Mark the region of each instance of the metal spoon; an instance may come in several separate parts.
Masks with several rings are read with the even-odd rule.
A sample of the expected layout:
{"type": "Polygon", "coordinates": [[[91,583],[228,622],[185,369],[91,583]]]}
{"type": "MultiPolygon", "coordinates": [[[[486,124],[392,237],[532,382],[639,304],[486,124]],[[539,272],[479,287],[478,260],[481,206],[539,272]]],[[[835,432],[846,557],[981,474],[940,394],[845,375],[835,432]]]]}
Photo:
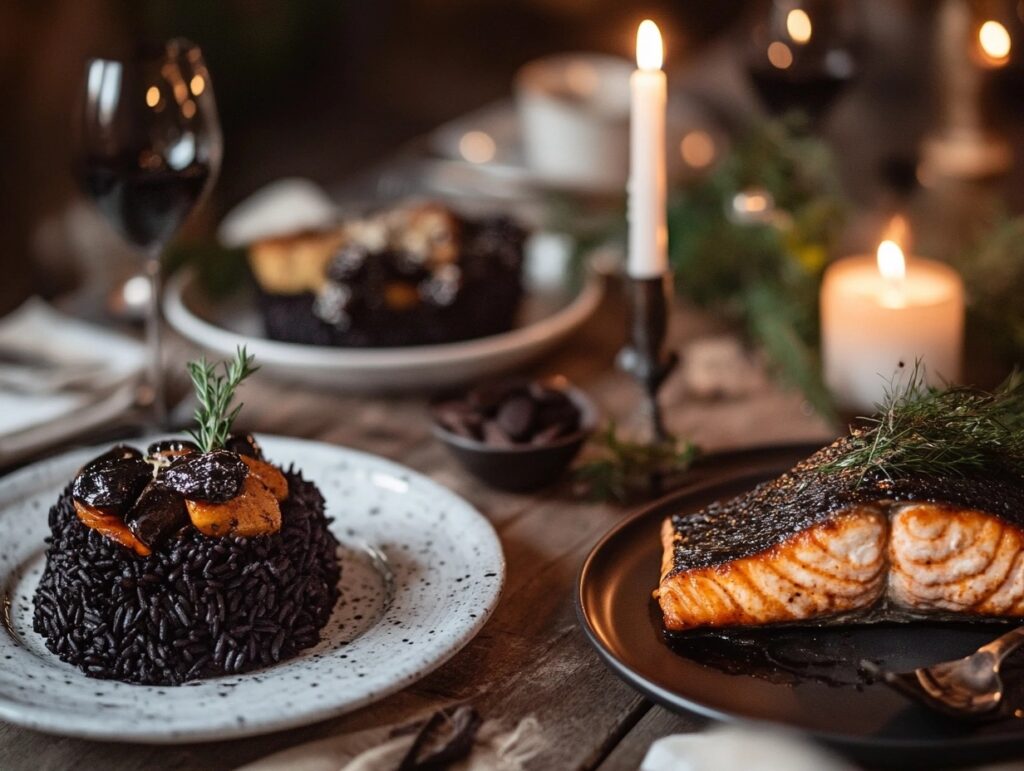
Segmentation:
{"type": "Polygon", "coordinates": [[[1000,665],[1011,652],[1024,644],[1024,627],[1018,627],[978,649],[975,653],[960,659],[917,669],[906,673],[883,672],[877,666],[864,662],[865,669],[899,692],[945,714],[960,717],[985,716],[999,708],[1005,689],[1000,674],[1000,665]]]}

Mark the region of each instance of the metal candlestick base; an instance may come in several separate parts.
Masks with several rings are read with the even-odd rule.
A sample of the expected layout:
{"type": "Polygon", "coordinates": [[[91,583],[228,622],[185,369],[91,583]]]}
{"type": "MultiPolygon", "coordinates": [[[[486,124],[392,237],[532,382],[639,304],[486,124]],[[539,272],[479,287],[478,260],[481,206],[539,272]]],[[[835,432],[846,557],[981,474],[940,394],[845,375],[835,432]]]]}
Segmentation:
{"type": "Polygon", "coordinates": [[[652,433],[655,443],[672,439],[665,427],[658,399],[658,393],[662,384],[679,362],[676,352],[665,352],[664,345],[667,330],[669,301],[671,294],[671,274],[662,277],[643,279],[627,278],[630,307],[631,343],[619,353],[618,362],[621,369],[633,375],[644,388],[652,424],[652,433]]]}

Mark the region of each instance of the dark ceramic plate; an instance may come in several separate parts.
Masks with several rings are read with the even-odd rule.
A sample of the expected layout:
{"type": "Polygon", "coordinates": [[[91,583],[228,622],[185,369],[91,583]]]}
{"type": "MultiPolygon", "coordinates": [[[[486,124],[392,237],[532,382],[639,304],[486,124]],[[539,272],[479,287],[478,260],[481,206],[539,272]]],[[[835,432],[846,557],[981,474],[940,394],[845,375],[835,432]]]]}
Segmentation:
{"type": "MultiPolygon", "coordinates": [[[[696,510],[719,498],[734,496],[785,470],[817,447],[790,446],[710,456],[696,472],[694,484],[625,519],[596,545],[583,565],[578,583],[577,610],[584,631],[609,666],[631,685],[666,707],[725,721],[748,720],[768,721],[798,728],[858,761],[885,766],[977,764],[1024,753],[1024,720],[1013,716],[1013,706],[1024,708],[1024,690],[1008,687],[1009,710],[997,719],[979,724],[957,722],[934,715],[879,684],[867,682],[860,674],[860,662],[865,659],[899,671],[965,655],[1008,628],[1004,623],[937,623],[883,624],[828,628],[796,627],[694,634],[668,642],[663,632],[658,608],[650,593],[658,583],[661,549],[658,530],[665,515],[696,510]]],[[[1006,680],[1024,681],[1024,671],[1007,661],[1006,680]]]]}

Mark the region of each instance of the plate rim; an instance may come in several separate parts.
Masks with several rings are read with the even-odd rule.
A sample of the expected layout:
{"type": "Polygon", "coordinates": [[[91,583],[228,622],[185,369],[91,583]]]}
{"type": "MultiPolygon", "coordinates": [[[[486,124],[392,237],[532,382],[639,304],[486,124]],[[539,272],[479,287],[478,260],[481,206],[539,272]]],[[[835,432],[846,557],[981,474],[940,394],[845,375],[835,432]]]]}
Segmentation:
{"type": "MultiPolygon", "coordinates": [[[[601,553],[624,530],[647,518],[663,515],[663,510],[679,501],[715,488],[737,483],[745,479],[756,480],[771,472],[766,465],[762,468],[746,472],[741,469],[731,472],[713,473],[694,484],[679,489],[641,507],[612,526],[593,546],[580,566],[573,595],[576,618],[586,638],[605,664],[622,680],[669,711],[680,713],[692,713],[721,723],[770,726],[795,731],[838,749],[862,756],[868,752],[914,753],[919,752],[958,752],[979,749],[1001,750],[1024,746],[1024,727],[1017,736],[1001,734],[938,740],[904,739],[885,737],[867,737],[844,733],[808,729],[782,721],[756,718],[717,709],[679,694],[651,680],[633,669],[606,646],[591,622],[584,597],[587,577],[601,553]]],[[[787,443],[766,445],[704,456],[703,462],[710,465],[718,461],[760,455],[781,455],[799,452],[806,448],[820,448],[821,444],[787,443]]]]}
{"type": "MultiPolygon", "coordinates": [[[[257,432],[257,439],[310,445],[339,452],[349,459],[357,459],[414,479],[426,492],[446,495],[462,506],[468,515],[475,517],[497,560],[492,570],[497,573],[493,591],[476,610],[476,615],[449,644],[446,649],[418,667],[415,672],[399,677],[389,684],[344,704],[315,705],[260,722],[235,723],[183,735],[172,728],[163,731],[147,730],[126,734],[123,729],[104,729],[102,723],[69,728],[55,723],[67,715],[0,695],[0,721],[48,734],[120,743],[167,745],[202,743],[264,735],[311,724],[343,715],[384,699],[421,680],[448,662],[480,633],[500,603],[507,577],[507,565],[503,544],[492,522],[472,503],[420,471],[382,456],[360,450],[310,439],[257,432]]],[[[40,473],[55,473],[50,467],[63,467],[73,457],[101,450],[110,444],[106,443],[87,447],[77,447],[18,469],[0,478],[0,506],[8,506],[27,494],[32,494],[32,478],[40,473]]],[[[271,668],[240,675],[264,673],[271,668]]],[[[133,439],[143,443],[147,437],[133,439]]],[[[138,686],[155,689],[163,686],[138,686]]]]}
{"type": "Polygon", "coordinates": [[[236,333],[202,318],[191,310],[185,300],[186,293],[194,287],[198,273],[190,265],[169,278],[163,297],[166,320],[175,330],[194,343],[222,352],[231,351],[242,341],[267,364],[324,368],[356,368],[383,373],[389,371],[442,364],[458,364],[519,352],[538,340],[559,340],[573,331],[594,313],[604,294],[604,277],[593,271],[588,271],[579,291],[566,306],[547,317],[503,333],[450,343],[382,348],[352,348],[291,343],[236,333]]]}

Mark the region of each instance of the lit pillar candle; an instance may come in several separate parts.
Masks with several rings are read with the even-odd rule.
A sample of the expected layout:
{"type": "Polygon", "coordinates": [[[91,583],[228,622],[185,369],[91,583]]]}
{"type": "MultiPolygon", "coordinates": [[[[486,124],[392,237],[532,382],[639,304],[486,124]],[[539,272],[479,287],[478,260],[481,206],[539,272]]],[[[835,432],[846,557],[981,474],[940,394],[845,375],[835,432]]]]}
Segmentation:
{"type": "Polygon", "coordinates": [[[666,153],[665,130],[667,91],[665,74],[662,70],[663,50],[660,33],[653,21],[645,20],[640,24],[637,35],[637,70],[631,75],[630,170],[628,188],[628,213],[629,233],[627,270],[630,277],[641,279],[661,277],[667,270],[666,179],[666,153]]]}
{"type": "Polygon", "coordinates": [[[898,371],[901,362],[909,368],[919,359],[926,368],[928,383],[935,385],[960,378],[964,320],[964,292],[960,276],[948,265],[917,257],[905,258],[898,244],[888,240],[881,243],[876,254],[850,257],[839,260],[829,267],[823,278],[820,301],[823,363],[826,382],[841,407],[861,411],[868,411],[883,398],[885,390],[898,371]]]}

